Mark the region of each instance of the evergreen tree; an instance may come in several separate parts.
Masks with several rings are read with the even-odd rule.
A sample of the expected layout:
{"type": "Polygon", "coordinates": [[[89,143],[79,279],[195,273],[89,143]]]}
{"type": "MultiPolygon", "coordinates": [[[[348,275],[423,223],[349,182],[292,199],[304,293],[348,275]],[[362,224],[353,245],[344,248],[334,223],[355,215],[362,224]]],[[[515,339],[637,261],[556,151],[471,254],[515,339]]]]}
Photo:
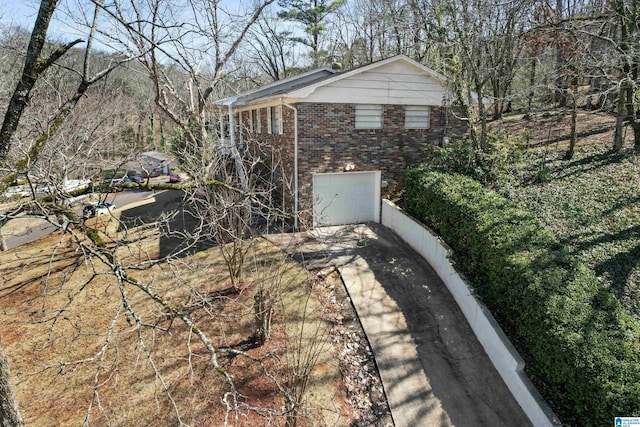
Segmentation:
{"type": "Polygon", "coordinates": [[[320,34],[326,30],[325,24],[328,16],[346,3],[346,0],[336,0],[332,1],[324,0],[312,0],[308,1],[298,0],[279,0],[278,4],[284,10],[278,13],[278,17],[302,24],[308,37],[292,37],[292,40],[303,44],[313,49],[311,54],[314,66],[319,65],[324,52],[320,48],[320,34]]]}

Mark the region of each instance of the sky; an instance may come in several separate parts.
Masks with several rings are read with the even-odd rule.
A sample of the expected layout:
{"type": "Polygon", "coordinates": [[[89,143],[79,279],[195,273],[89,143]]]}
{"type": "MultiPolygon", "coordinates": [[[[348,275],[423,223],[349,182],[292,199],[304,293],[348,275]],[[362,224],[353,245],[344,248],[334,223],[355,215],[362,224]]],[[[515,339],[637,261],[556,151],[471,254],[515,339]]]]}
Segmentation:
{"type": "MultiPolygon", "coordinates": [[[[47,35],[48,40],[62,43],[71,41],[79,38],[85,40],[87,37],[87,28],[73,23],[66,14],[68,10],[78,10],[78,0],[59,0],[57,8],[50,23],[47,35]]],[[[0,0],[0,27],[13,26],[19,26],[30,32],[33,28],[37,15],[40,4],[40,0],[0,0]]],[[[96,48],[108,50],[108,47],[100,45],[100,41],[96,37],[96,48]]],[[[90,3],[87,1],[83,1],[85,5],[90,3]]]]}
{"type": "MultiPolygon", "coordinates": [[[[73,23],[67,14],[70,9],[76,18],[82,16],[78,9],[80,4],[87,6],[90,0],[59,0],[59,7],[54,14],[47,33],[47,40],[62,43],[78,39],[87,40],[87,27],[73,23]]],[[[40,1],[36,0],[0,0],[0,32],[4,28],[18,26],[30,32],[36,19],[40,1]]],[[[220,0],[219,4],[224,6],[225,10],[235,12],[243,4],[252,4],[254,0],[220,0]]],[[[106,52],[114,50],[110,42],[97,35],[95,41],[95,49],[106,52]]],[[[184,9],[188,12],[183,20],[190,20],[189,9],[184,9]]],[[[221,22],[229,18],[221,17],[221,22]]]]}
{"type": "Polygon", "coordinates": [[[0,3],[0,17],[3,23],[18,25],[28,28],[31,28],[36,18],[39,2],[34,0],[2,0],[0,3]]]}
{"type": "MultiPolygon", "coordinates": [[[[30,32],[36,19],[40,3],[38,0],[0,0],[0,27],[6,27],[19,26],[30,32]]],[[[59,21],[58,18],[59,14],[54,13],[54,16],[49,26],[48,38],[60,41],[68,41],[83,36],[79,32],[75,31],[66,24],[59,21]]]]}
{"type": "MultiPolygon", "coordinates": [[[[28,31],[31,31],[36,18],[40,2],[39,0],[0,0],[0,27],[20,26],[28,31]]],[[[48,38],[60,41],[69,41],[76,38],[86,36],[83,31],[79,29],[76,25],[72,24],[62,11],[67,10],[77,10],[78,6],[78,2],[87,4],[87,1],[77,0],[59,0],[59,8],[54,15],[49,27],[48,38]],[[67,22],[60,22],[66,18],[67,22]]],[[[223,0],[218,3],[226,8],[226,10],[233,11],[239,7],[241,2],[237,0],[223,0]]],[[[247,0],[246,3],[251,4],[253,0],[247,0]]]]}
{"type": "MultiPolygon", "coordinates": [[[[17,25],[31,29],[36,17],[40,2],[37,0],[0,0],[0,22],[17,25]]],[[[233,10],[233,6],[237,6],[237,0],[224,1],[219,2],[228,9],[233,10]]],[[[66,3],[72,6],[74,2],[72,1],[67,1],[66,3]]],[[[60,28],[60,23],[57,24],[58,28],[60,28]]]]}

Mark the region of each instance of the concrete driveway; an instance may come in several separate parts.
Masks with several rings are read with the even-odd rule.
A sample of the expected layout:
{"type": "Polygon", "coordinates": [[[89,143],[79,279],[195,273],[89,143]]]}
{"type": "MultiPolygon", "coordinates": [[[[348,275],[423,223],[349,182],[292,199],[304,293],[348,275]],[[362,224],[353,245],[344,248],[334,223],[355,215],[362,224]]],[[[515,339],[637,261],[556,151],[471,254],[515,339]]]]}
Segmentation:
{"type": "Polygon", "coordinates": [[[426,261],[388,229],[378,223],[353,226],[329,227],[306,233],[266,236],[272,241],[287,249],[311,269],[335,265],[340,272],[372,348],[396,426],[526,426],[531,424],[505,385],[476,338],[447,288],[426,261]]]}

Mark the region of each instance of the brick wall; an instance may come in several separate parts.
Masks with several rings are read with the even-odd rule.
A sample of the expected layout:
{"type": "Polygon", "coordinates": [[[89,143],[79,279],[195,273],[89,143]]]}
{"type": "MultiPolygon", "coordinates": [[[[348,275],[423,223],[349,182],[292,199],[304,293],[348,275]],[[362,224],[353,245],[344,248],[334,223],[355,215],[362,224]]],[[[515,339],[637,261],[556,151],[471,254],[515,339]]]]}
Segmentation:
{"type": "Polygon", "coordinates": [[[275,175],[277,182],[274,183],[277,187],[273,194],[278,200],[276,204],[281,208],[283,203],[287,212],[294,211],[294,133],[294,114],[292,110],[282,105],[282,122],[283,130],[282,134],[268,134],[267,108],[259,109],[261,124],[260,132],[249,132],[248,113],[247,115],[244,138],[253,160],[259,159],[271,169],[277,169],[275,175]]]}
{"type": "MultiPolygon", "coordinates": [[[[355,170],[382,170],[382,180],[393,186],[402,184],[406,167],[425,161],[423,144],[440,144],[444,125],[444,110],[439,107],[432,107],[430,111],[430,129],[404,129],[405,118],[404,105],[383,105],[383,125],[381,129],[355,129],[355,104],[345,104],[298,103],[297,107],[299,112],[299,151],[300,195],[311,195],[311,172],[341,172],[349,162],[355,166],[355,170]]],[[[449,127],[452,120],[449,116],[449,127]]]]}
{"type": "MultiPolygon", "coordinates": [[[[381,129],[355,129],[355,104],[298,103],[294,105],[298,109],[299,139],[298,165],[299,169],[299,196],[300,210],[310,210],[312,203],[312,172],[342,172],[347,164],[354,164],[356,171],[371,170],[381,170],[382,180],[387,181],[391,188],[402,184],[406,167],[425,161],[423,148],[424,144],[440,144],[444,126],[444,110],[440,107],[432,107],[430,111],[430,129],[404,129],[405,118],[404,105],[383,105],[383,125],[381,129]]],[[[262,126],[261,133],[255,135],[255,139],[261,141],[263,156],[273,156],[282,166],[284,174],[288,179],[283,185],[286,203],[293,211],[293,163],[294,141],[294,113],[288,108],[283,106],[283,135],[268,135],[266,107],[260,110],[262,126]]],[[[449,113],[448,129],[461,126],[449,113]]]]}

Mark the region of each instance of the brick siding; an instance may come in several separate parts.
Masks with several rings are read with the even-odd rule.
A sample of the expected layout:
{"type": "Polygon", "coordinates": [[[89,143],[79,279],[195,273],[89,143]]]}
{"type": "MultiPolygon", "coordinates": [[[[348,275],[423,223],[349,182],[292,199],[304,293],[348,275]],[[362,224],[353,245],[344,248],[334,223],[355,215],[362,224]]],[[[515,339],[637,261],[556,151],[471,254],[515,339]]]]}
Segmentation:
{"type": "Polygon", "coordinates": [[[345,104],[298,103],[297,107],[299,112],[299,163],[301,200],[303,195],[311,194],[311,172],[342,172],[347,164],[354,164],[356,171],[373,170],[381,170],[382,180],[387,182],[392,187],[402,184],[406,167],[425,161],[424,144],[440,144],[444,123],[443,109],[438,107],[430,107],[430,129],[405,129],[404,105],[383,105],[383,125],[381,129],[355,129],[355,104],[345,104]]]}
{"type": "MultiPolygon", "coordinates": [[[[405,129],[404,105],[383,105],[383,125],[381,129],[355,129],[355,104],[297,103],[299,131],[298,135],[299,147],[298,163],[299,173],[299,198],[300,210],[310,209],[312,202],[312,173],[342,172],[347,164],[355,164],[355,171],[380,170],[382,178],[391,188],[402,185],[406,168],[424,161],[424,144],[441,144],[444,127],[444,109],[440,107],[430,107],[430,129],[405,129]]],[[[271,155],[277,157],[286,176],[291,178],[284,186],[291,196],[286,198],[292,207],[293,177],[294,127],[294,115],[292,110],[283,105],[283,135],[268,135],[266,107],[260,110],[262,126],[260,134],[255,135],[256,139],[273,148],[271,155]]],[[[454,124],[459,130],[461,123],[455,122],[449,113],[448,129],[452,129],[454,124]]]]}

